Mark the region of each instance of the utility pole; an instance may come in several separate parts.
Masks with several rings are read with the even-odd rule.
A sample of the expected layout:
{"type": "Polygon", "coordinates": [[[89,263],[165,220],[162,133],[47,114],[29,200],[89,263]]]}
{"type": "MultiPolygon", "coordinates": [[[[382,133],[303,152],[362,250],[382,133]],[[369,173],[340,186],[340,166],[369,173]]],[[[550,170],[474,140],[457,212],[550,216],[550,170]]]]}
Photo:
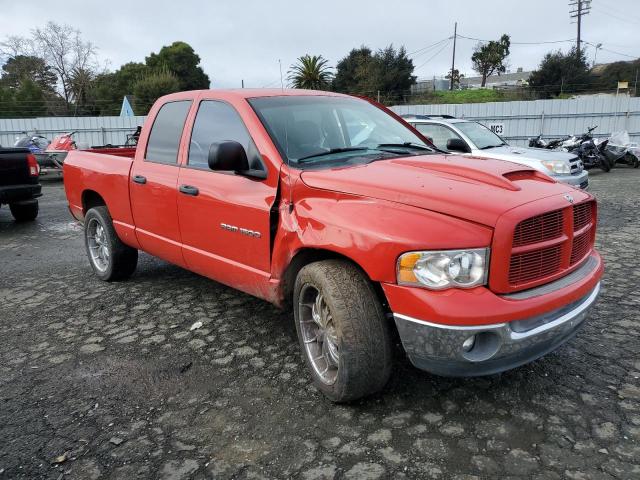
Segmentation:
{"type": "Polygon", "coordinates": [[[578,58],[580,58],[581,44],[581,23],[582,17],[590,12],[591,4],[591,0],[571,0],[568,5],[574,10],[570,10],[570,18],[575,18],[577,25],[577,30],[576,53],[578,58]]]}
{"type": "Polygon", "coordinates": [[[455,22],[454,27],[453,45],[452,64],[450,75],[451,76],[450,83],[450,90],[453,91],[454,87],[454,81],[455,59],[456,46],[457,32],[457,22],[455,22]]]}

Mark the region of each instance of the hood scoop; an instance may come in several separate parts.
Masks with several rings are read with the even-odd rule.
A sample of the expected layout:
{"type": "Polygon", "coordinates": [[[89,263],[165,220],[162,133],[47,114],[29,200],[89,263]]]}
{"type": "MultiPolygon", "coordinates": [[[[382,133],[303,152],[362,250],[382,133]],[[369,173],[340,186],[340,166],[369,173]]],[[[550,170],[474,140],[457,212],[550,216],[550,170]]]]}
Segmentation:
{"type": "MultiPolygon", "coordinates": [[[[403,165],[445,174],[453,179],[464,179],[481,183],[512,191],[517,191],[521,188],[514,184],[512,180],[520,180],[534,178],[536,170],[522,170],[512,171],[507,169],[503,172],[487,171],[478,169],[478,165],[462,165],[459,163],[454,163],[439,161],[426,161],[422,159],[418,161],[408,160],[397,160],[392,162],[403,165]]],[[[483,159],[477,159],[477,161],[482,163],[483,159]]]]}
{"type": "Polygon", "coordinates": [[[504,173],[503,176],[511,182],[526,180],[530,180],[539,181],[550,183],[555,183],[555,181],[549,177],[535,170],[520,170],[504,173]]]}

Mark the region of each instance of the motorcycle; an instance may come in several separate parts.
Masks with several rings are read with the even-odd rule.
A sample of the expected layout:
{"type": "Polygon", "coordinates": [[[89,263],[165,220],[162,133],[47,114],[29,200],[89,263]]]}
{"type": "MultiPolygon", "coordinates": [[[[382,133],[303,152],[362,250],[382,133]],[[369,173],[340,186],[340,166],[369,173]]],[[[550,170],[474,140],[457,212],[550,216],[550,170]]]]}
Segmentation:
{"type": "Polygon", "coordinates": [[[566,139],[560,144],[560,148],[565,151],[572,152],[578,155],[587,170],[594,168],[599,168],[606,172],[610,171],[613,165],[598,147],[595,142],[592,133],[598,126],[589,127],[587,132],[579,136],[572,136],[566,139]]]}
{"type": "Polygon", "coordinates": [[[637,144],[630,142],[628,132],[624,131],[622,132],[615,132],[607,139],[602,142],[598,146],[602,153],[613,166],[617,163],[625,164],[637,169],[640,165],[640,148],[637,144]],[[605,146],[601,147],[602,143],[605,146]]]}
{"type": "Polygon", "coordinates": [[[534,138],[530,138],[528,146],[533,148],[554,149],[558,148],[560,144],[568,139],[570,137],[563,137],[563,138],[546,141],[542,139],[542,135],[538,135],[538,136],[534,138]]]}

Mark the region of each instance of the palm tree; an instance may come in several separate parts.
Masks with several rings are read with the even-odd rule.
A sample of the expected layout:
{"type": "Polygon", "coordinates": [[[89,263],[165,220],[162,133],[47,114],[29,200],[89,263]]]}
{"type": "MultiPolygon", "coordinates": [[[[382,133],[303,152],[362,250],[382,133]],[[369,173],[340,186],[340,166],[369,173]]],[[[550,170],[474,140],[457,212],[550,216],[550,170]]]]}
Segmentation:
{"type": "Polygon", "coordinates": [[[328,61],[321,56],[312,56],[307,54],[298,58],[296,63],[291,66],[287,78],[290,84],[293,88],[308,89],[315,89],[319,90],[328,89],[332,78],[332,74],[328,65],[328,61]]]}
{"type": "Polygon", "coordinates": [[[88,104],[88,96],[91,85],[95,77],[94,73],[90,69],[79,67],[77,67],[72,70],[69,82],[69,100],[74,103],[75,113],[77,114],[79,108],[82,108],[88,104]]]}

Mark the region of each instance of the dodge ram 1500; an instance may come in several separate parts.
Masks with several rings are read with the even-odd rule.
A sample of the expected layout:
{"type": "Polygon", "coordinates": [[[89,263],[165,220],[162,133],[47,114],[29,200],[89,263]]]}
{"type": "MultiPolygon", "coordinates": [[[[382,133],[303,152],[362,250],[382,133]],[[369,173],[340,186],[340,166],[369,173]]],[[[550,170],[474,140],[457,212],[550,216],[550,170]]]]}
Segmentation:
{"type": "Polygon", "coordinates": [[[71,150],[63,166],[66,194],[73,217],[84,222],[86,250],[95,275],[106,281],[124,279],[134,272],[140,250],[281,306],[291,305],[303,356],[316,386],[333,401],[353,400],[382,389],[392,372],[392,330],[396,328],[407,355],[414,366],[441,375],[464,376],[492,374],[525,364],[557,348],[575,334],[598,296],[604,264],[594,247],[597,209],[594,197],[526,166],[485,158],[472,158],[440,152],[419,132],[383,106],[371,101],[327,92],[243,89],[183,92],[164,96],[153,105],[131,158],[71,150]]]}

